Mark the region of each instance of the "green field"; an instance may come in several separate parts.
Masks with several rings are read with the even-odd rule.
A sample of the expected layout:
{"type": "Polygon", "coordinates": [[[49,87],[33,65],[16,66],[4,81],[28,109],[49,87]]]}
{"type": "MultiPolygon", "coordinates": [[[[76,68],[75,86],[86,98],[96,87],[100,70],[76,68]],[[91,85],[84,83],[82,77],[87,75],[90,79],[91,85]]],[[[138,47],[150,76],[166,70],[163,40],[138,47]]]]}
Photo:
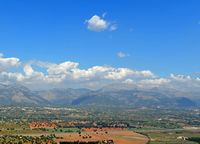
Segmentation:
{"type": "Polygon", "coordinates": [[[78,132],[81,130],[78,128],[55,128],[57,129],[49,128],[45,128],[44,131],[48,133],[67,133],[74,132],[78,132]]]}
{"type": "Polygon", "coordinates": [[[199,144],[196,142],[194,142],[182,139],[177,139],[181,137],[189,138],[193,137],[198,138],[196,137],[200,138],[200,134],[199,131],[187,131],[183,130],[175,131],[165,130],[167,131],[146,131],[146,132],[144,131],[141,133],[148,136],[150,140],[149,144],[199,144]]]}

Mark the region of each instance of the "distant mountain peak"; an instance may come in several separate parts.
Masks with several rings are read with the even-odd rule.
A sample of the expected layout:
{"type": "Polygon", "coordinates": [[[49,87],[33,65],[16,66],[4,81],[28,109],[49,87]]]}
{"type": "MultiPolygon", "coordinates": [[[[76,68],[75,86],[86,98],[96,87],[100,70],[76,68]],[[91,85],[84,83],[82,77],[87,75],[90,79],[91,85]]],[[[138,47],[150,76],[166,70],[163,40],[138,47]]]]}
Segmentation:
{"type": "MultiPolygon", "coordinates": [[[[149,107],[158,107],[156,106],[165,107],[185,107],[200,106],[199,99],[194,101],[191,93],[186,93],[173,89],[161,87],[149,88],[140,88],[134,85],[126,84],[113,84],[106,86],[101,89],[97,90],[91,90],[83,88],[79,89],[67,88],[55,88],[47,90],[32,91],[24,86],[16,83],[4,83],[0,82],[0,104],[29,104],[44,105],[48,104],[55,105],[83,105],[106,106],[119,106],[140,107],[144,106],[149,107]]],[[[198,95],[195,92],[194,95],[198,95]]]]}

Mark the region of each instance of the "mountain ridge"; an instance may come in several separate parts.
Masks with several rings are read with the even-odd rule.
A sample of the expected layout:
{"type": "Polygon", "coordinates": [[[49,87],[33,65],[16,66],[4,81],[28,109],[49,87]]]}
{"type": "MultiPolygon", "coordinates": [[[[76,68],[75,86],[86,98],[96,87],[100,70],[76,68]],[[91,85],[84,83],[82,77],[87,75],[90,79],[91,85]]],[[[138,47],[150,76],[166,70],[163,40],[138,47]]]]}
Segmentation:
{"type": "Polygon", "coordinates": [[[84,88],[79,89],[67,88],[57,88],[46,90],[41,90],[33,91],[26,87],[16,83],[0,83],[0,104],[23,104],[46,105],[61,105],[66,106],[64,105],[79,106],[118,106],[141,107],[173,107],[199,107],[200,105],[196,99],[189,98],[186,93],[171,89],[159,88],[148,88],[144,89],[136,87],[126,87],[126,85],[120,88],[119,84],[117,88],[113,85],[96,90],[92,90],[84,88]]]}

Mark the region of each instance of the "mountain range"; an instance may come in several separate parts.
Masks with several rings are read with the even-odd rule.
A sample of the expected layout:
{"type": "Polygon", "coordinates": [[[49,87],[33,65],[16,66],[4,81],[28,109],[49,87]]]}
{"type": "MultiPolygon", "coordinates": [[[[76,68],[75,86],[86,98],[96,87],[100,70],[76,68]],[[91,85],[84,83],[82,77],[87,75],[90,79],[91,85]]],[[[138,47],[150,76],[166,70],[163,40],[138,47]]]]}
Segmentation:
{"type": "Polygon", "coordinates": [[[46,90],[31,90],[26,87],[16,83],[0,83],[0,105],[11,105],[15,104],[28,105],[55,105],[64,106],[68,105],[79,106],[112,106],[125,107],[123,106],[130,107],[200,107],[200,102],[199,93],[183,92],[172,89],[155,87],[156,88],[144,88],[132,87],[129,85],[121,84],[117,84],[109,85],[97,90],[92,90],[83,88],[79,89],[65,88],[57,88],[46,90]]]}

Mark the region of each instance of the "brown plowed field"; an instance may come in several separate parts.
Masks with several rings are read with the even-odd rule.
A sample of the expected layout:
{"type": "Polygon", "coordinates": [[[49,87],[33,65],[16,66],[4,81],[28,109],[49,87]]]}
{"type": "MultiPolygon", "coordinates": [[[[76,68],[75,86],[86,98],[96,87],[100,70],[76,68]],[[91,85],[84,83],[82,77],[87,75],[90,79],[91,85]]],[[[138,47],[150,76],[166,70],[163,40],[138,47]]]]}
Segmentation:
{"type": "Polygon", "coordinates": [[[88,129],[82,129],[85,131],[80,134],[76,133],[68,133],[56,134],[57,137],[62,137],[62,139],[57,138],[57,142],[65,141],[66,142],[70,142],[79,141],[84,142],[95,141],[112,140],[114,141],[114,144],[145,144],[148,142],[148,138],[147,137],[140,134],[129,131],[125,129],[117,128],[107,128],[99,129],[95,128],[92,128],[88,129]]]}

